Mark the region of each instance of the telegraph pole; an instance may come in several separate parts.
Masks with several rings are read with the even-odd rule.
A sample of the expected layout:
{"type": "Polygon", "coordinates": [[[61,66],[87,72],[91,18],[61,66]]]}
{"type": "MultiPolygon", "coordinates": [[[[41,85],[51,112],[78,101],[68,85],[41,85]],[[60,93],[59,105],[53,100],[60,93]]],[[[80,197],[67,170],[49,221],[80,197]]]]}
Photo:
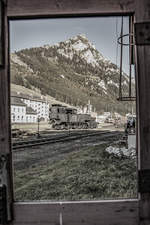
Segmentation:
{"type": "Polygon", "coordinates": [[[38,139],[40,137],[39,128],[40,119],[38,115],[37,121],[38,123],[38,128],[37,135],[38,139]]]}

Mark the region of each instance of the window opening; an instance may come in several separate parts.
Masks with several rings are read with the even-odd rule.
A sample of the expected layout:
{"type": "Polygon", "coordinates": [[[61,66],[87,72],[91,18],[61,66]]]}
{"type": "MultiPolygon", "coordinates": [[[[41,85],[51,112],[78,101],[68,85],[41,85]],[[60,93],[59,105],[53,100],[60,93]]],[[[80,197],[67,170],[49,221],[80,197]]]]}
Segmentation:
{"type": "MultiPolygon", "coordinates": [[[[119,70],[117,41],[121,27],[121,17],[86,17],[84,18],[71,18],[10,21],[10,42],[11,50],[10,54],[11,64],[11,109],[13,105],[24,108],[24,121],[15,121],[12,125],[12,147],[14,170],[14,192],[15,200],[23,201],[30,200],[91,200],[125,198],[135,198],[137,193],[136,186],[136,148],[135,144],[136,110],[134,102],[117,102],[119,87],[119,70]]],[[[128,74],[129,64],[129,48],[123,51],[124,56],[122,62],[122,84],[123,92],[128,93],[130,84],[134,85],[133,81],[129,82],[130,78],[128,74]]],[[[124,31],[129,33],[129,17],[124,17],[124,31]]],[[[19,115],[17,110],[13,112],[15,119],[19,115]]]]}

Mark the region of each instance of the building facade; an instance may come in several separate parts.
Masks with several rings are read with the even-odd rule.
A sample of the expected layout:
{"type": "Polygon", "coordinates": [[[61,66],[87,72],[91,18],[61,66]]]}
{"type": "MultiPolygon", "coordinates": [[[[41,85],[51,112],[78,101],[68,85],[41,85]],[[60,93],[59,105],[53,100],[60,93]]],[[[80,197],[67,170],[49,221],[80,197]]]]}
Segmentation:
{"type": "Polygon", "coordinates": [[[11,105],[11,121],[14,123],[25,123],[26,121],[26,106],[23,102],[19,101],[16,100],[18,99],[12,98],[11,105]]]}
{"type": "Polygon", "coordinates": [[[11,97],[11,122],[14,123],[36,123],[38,118],[38,115],[36,111],[30,107],[26,106],[28,105],[26,104],[19,98],[15,96],[11,97]]]}
{"type": "Polygon", "coordinates": [[[49,103],[48,105],[47,101],[40,99],[32,98],[28,98],[22,97],[21,100],[23,102],[29,107],[33,109],[37,114],[40,119],[44,121],[48,121],[49,117],[49,103]]]}

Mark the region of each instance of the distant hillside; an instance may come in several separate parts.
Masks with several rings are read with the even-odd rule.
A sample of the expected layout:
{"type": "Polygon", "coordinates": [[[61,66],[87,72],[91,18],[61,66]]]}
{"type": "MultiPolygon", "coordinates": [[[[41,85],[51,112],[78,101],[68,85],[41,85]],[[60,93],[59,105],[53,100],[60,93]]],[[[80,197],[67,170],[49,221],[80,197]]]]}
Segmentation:
{"type": "MultiPolygon", "coordinates": [[[[122,103],[117,101],[119,82],[119,70],[117,66],[103,57],[89,41],[84,35],[79,35],[64,42],[61,42],[53,46],[47,45],[42,47],[26,49],[16,52],[11,55],[11,82],[14,84],[20,85],[35,91],[40,90],[43,95],[48,95],[59,101],[67,103],[76,106],[84,106],[89,99],[98,112],[117,110],[120,113],[124,113],[128,111],[129,103],[122,103]]],[[[123,74],[123,91],[125,95],[127,95],[128,89],[128,78],[126,74],[123,74]]]]}
{"type": "Polygon", "coordinates": [[[19,97],[20,93],[24,94],[28,97],[30,98],[35,97],[38,99],[40,99],[40,98],[45,100],[46,99],[49,104],[60,104],[65,105],[69,107],[73,107],[72,106],[63,102],[59,101],[52,97],[48,95],[45,96],[41,95],[40,91],[38,89],[32,90],[28,88],[24,87],[20,85],[18,85],[11,83],[11,94],[12,96],[16,95],[14,96],[18,95],[19,97]]]}

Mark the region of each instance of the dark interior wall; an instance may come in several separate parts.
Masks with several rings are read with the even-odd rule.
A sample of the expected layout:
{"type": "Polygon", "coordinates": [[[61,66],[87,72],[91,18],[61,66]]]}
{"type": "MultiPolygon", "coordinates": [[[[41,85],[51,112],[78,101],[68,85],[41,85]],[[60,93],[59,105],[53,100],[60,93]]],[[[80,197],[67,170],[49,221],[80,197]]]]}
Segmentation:
{"type": "Polygon", "coordinates": [[[150,0],[137,0],[136,3],[135,14],[135,18],[137,25],[136,39],[137,39],[136,53],[136,57],[137,63],[136,62],[137,78],[137,100],[139,125],[138,128],[138,160],[139,178],[140,176],[139,182],[145,185],[140,185],[139,194],[140,192],[139,198],[140,196],[139,203],[139,215],[140,225],[150,225],[150,181],[149,183],[150,177],[150,0]],[[138,28],[139,24],[141,27],[138,28]]]}
{"type": "MultiPolygon", "coordinates": [[[[150,4],[149,0],[81,0],[14,0],[8,0],[7,2],[8,4],[6,9],[5,24],[5,67],[0,68],[0,153],[9,153],[10,149],[10,133],[9,110],[9,81],[8,64],[9,66],[8,57],[8,37],[7,16],[10,18],[21,17],[25,17],[54,16],[52,15],[60,16],[64,14],[73,14],[71,15],[88,14],[118,14],[135,13],[136,22],[141,22],[150,21],[150,4]]],[[[149,61],[150,57],[150,45],[145,46],[141,45],[136,47],[137,59],[137,83],[138,93],[137,97],[138,109],[139,127],[138,131],[139,155],[139,170],[150,170],[150,101],[150,65],[149,61]]],[[[150,193],[141,193],[140,197],[140,225],[150,225],[150,193]]],[[[10,169],[8,169],[8,173],[6,177],[8,178],[8,184],[11,190],[11,186],[9,182],[11,179],[10,173],[10,169]]],[[[9,160],[11,160],[11,154],[9,154],[9,160]]],[[[6,181],[7,184],[7,178],[6,181]]]]}

